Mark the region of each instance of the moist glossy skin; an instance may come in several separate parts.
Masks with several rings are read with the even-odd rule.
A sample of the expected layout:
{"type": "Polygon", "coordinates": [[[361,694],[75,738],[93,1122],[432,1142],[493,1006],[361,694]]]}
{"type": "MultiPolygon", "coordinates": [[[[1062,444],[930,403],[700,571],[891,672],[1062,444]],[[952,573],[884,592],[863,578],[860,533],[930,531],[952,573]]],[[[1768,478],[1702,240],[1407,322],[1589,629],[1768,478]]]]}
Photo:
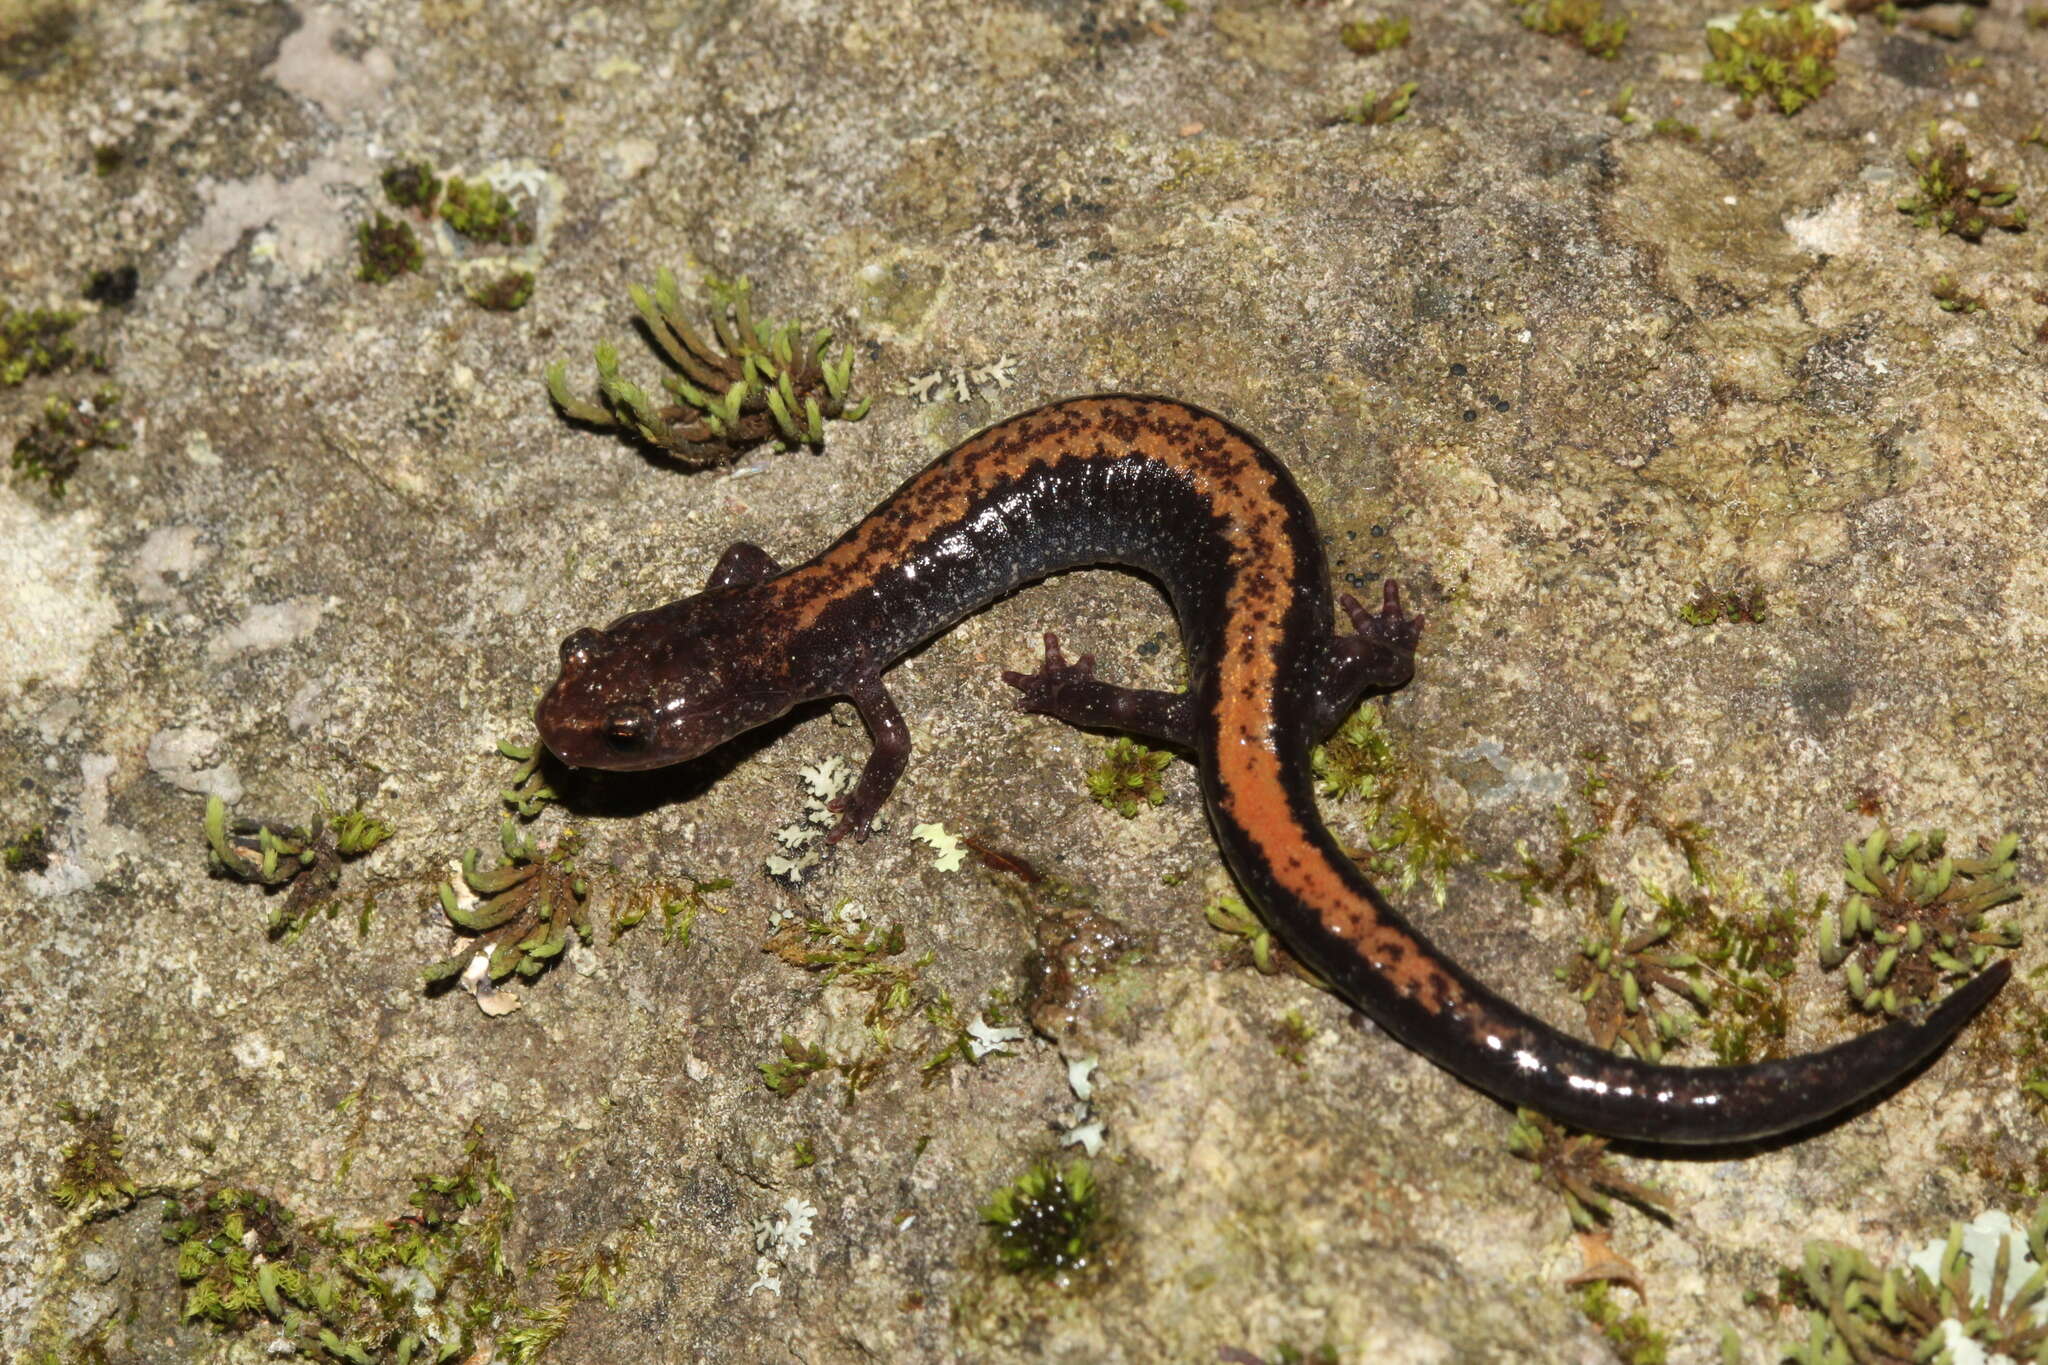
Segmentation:
{"type": "Polygon", "coordinates": [[[688,759],[811,698],[846,696],[856,702],[876,745],[832,838],[863,833],[903,770],[910,743],[880,675],[895,659],[1021,583],[1073,566],[1117,562],[1147,572],[1167,589],[1182,629],[1192,686],[1184,695],[1119,688],[1094,679],[1090,659],[1068,663],[1049,634],[1045,662],[1035,675],[1005,674],[1025,709],[1179,745],[1197,754],[1215,834],[1237,877],[1293,952],[1397,1038],[1477,1087],[1588,1131],[1665,1143],[1732,1144],[1807,1126],[1885,1088],[1925,1061],[2001,987],[2010,969],[2000,961],[1915,1022],[1895,1022],[1823,1051],[1745,1067],[1675,1068],[1619,1058],[1555,1030],[1482,987],[1392,910],[1320,826],[1308,778],[1308,753],[1367,691],[1405,684],[1421,619],[1403,613],[1391,583],[1377,614],[1344,599],[1353,632],[1337,635],[1314,519],[1288,473],[1257,442],[1215,415],[1168,399],[1107,394],[1052,404],[993,426],[932,463],[826,551],[788,572],[750,544],[730,548],[703,593],[565,640],[561,673],[536,717],[547,746],[572,766],[638,770],[688,759]]]}

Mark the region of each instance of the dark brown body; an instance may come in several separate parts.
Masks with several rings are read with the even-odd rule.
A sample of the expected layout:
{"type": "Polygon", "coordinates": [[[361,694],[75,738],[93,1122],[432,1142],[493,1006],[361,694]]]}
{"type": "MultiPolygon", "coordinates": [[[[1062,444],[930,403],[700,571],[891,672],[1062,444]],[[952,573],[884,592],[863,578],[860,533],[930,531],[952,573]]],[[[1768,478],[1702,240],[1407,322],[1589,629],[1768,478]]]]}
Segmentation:
{"type": "Polygon", "coordinates": [[[1481,987],[1390,909],[1320,826],[1308,778],[1308,753],[1366,691],[1405,683],[1419,620],[1404,616],[1391,589],[1378,615],[1346,602],[1355,633],[1336,635],[1324,560],[1311,513],[1286,470],[1254,440],[1217,416],[1167,399],[1110,395],[1059,402],[995,425],[931,464],[825,552],[786,573],[751,545],[730,549],[705,593],[565,641],[563,671],[537,717],[547,744],[571,765],[622,768],[677,762],[815,697],[851,696],[877,742],[837,834],[862,831],[904,768],[908,735],[880,680],[893,660],[1019,584],[1061,569],[1102,562],[1132,566],[1159,580],[1171,598],[1188,652],[1190,692],[1170,694],[1122,689],[1094,680],[1088,659],[1068,665],[1049,636],[1046,665],[1034,676],[1007,675],[1028,708],[1083,724],[1127,729],[1195,751],[1217,836],[1237,876],[1293,952],[1401,1040],[1487,1092],[1596,1132],[1674,1143],[1738,1142],[1810,1124],[1892,1083],[1936,1051],[2005,981],[2003,962],[1966,984],[1918,1023],[1896,1022],[1823,1052],[1741,1068],[1670,1068],[1619,1058],[1556,1031],[1481,987]]]}

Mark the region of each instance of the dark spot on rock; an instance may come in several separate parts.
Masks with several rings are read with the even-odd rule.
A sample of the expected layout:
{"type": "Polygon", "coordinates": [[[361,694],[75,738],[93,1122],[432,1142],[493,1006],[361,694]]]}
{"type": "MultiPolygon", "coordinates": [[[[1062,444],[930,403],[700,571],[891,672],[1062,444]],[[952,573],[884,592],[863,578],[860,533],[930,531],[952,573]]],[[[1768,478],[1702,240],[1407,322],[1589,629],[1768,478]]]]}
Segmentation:
{"type": "Polygon", "coordinates": [[[18,6],[0,26],[0,74],[22,80],[31,80],[43,74],[66,58],[79,34],[79,14],[68,5],[18,6]]]}
{"type": "Polygon", "coordinates": [[[1885,36],[1880,44],[1878,66],[1883,73],[1909,86],[1932,88],[1946,85],[1945,55],[1942,49],[1936,44],[1896,33],[1885,36]]]}
{"type": "Polygon", "coordinates": [[[1475,421],[1478,414],[1475,409],[1467,408],[1461,414],[1463,420],[1467,422],[1475,421]]]}
{"type": "Polygon", "coordinates": [[[124,307],[133,300],[138,290],[139,276],[137,268],[132,264],[125,264],[117,267],[93,272],[83,295],[87,300],[110,307],[124,307]]]}
{"type": "Polygon", "coordinates": [[[1452,363],[1449,367],[1449,372],[1452,377],[1464,377],[1468,372],[1468,367],[1463,363],[1452,363]]]}
{"type": "Polygon", "coordinates": [[[1790,698],[1795,712],[1811,731],[1831,733],[1838,731],[1850,714],[1856,695],[1855,683],[1848,677],[1841,675],[1813,674],[1795,681],[1790,688],[1790,698]]]}

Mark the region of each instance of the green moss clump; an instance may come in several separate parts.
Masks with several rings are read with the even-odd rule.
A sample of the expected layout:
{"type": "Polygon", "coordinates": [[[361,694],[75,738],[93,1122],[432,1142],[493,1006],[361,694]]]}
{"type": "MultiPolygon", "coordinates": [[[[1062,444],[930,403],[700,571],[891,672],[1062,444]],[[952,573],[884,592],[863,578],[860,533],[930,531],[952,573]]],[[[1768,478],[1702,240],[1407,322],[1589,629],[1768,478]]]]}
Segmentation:
{"type": "Polygon", "coordinates": [[[1311,762],[1319,793],[1328,800],[1364,802],[1365,846],[1346,850],[1367,874],[1405,893],[1425,881],[1439,906],[1445,901],[1449,873],[1472,856],[1432,793],[1427,773],[1395,752],[1385,726],[1384,707],[1370,701],[1357,708],[1322,745],[1312,751],[1311,762]]]}
{"type": "Polygon", "coordinates": [[[1347,22],[1341,26],[1339,36],[1345,47],[1361,55],[1377,55],[1405,45],[1410,41],[1412,25],[1407,16],[1391,15],[1373,20],[1347,22]]]}
{"type": "Polygon", "coordinates": [[[537,279],[532,271],[515,268],[468,284],[465,291],[471,302],[487,311],[502,312],[516,311],[530,301],[537,279]]]}
{"type": "Polygon", "coordinates": [[[1601,921],[1601,932],[1582,941],[1579,954],[1556,974],[1585,1008],[1594,1043],[1608,1049],[1624,1042],[1633,1054],[1653,1063],[1663,1061],[1666,1047],[1679,1045],[1692,1033],[1698,1014],[1710,1010],[1713,999],[1703,977],[1700,957],[1667,944],[1675,926],[1669,919],[1659,919],[1646,929],[1629,935],[1625,930],[1626,902],[1617,896],[1611,910],[1601,921]]]}
{"type": "Polygon", "coordinates": [[[440,213],[454,231],[475,242],[514,247],[529,245],[533,240],[533,227],[527,217],[504,192],[485,179],[465,180],[451,175],[447,180],[440,213]]]}
{"type": "Polygon", "coordinates": [[[500,789],[500,800],[521,819],[531,819],[547,806],[558,800],[559,796],[544,772],[549,756],[545,748],[539,743],[523,744],[510,740],[499,741],[497,748],[499,755],[519,763],[507,786],[500,789]]]}
{"type": "Polygon", "coordinates": [[[6,870],[12,873],[37,873],[47,870],[50,859],[51,845],[45,826],[38,824],[27,829],[6,843],[0,855],[6,870]]]}
{"type": "Polygon", "coordinates": [[[1750,5],[1730,25],[1710,24],[1705,32],[1713,60],[1703,68],[1703,78],[1743,96],[1746,102],[1765,97],[1790,116],[1825,92],[1837,79],[1833,64],[1841,32],[1810,3],[1780,10],[1750,5]]]}
{"type": "Polygon", "coordinates": [[[462,881],[470,897],[459,896],[452,881],[438,887],[442,910],[456,929],[479,936],[451,955],[423,969],[422,980],[431,987],[454,981],[478,954],[488,954],[488,979],[495,983],[513,975],[530,978],[539,975],[565,951],[572,927],[586,945],[596,940],[587,902],[590,886],[574,865],[582,843],[575,831],[566,829],[552,845],[543,849],[513,818],[502,820],[499,839],[504,862],[495,868],[478,868],[479,850],[469,849],[462,861],[462,881]]]}
{"type": "Polygon", "coordinates": [[[1402,84],[1383,95],[1368,94],[1357,105],[1341,111],[1331,122],[1356,124],[1366,126],[1384,126],[1398,121],[1405,117],[1419,88],[1418,83],[1410,81],[1402,84]]]}
{"type": "Polygon", "coordinates": [[[1665,137],[1689,143],[1697,143],[1702,135],[1696,126],[1672,117],[1660,117],[1652,123],[1651,132],[1653,136],[1665,137]]]}
{"type": "Polygon", "coordinates": [[[1531,0],[1520,4],[1519,18],[1524,27],[1545,35],[1575,37],[1590,56],[1610,60],[1617,57],[1630,29],[1630,20],[1624,16],[1608,17],[1604,0],[1531,0]]]}
{"type": "Polygon", "coordinates": [[[1730,624],[1754,624],[1766,619],[1767,601],[1762,588],[1739,579],[1721,584],[1698,583],[1694,594],[1679,610],[1679,617],[1690,626],[1707,626],[1726,622],[1730,624]]]}
{"type": "Polygon", "coordinates": [[[118,417],[119,389],[105,385],[90,398],[64,399],[53,396],[46,401],[42,414],[14,446],[9,461],[17,481],[44,483],[52,496],[61,498],[82,464],[83,456],[94,449],[126,449],[127,425],[118,417]]]}
{"type": "Polygon", "coordinates": [[[1133,818],[1144,808],[1163,805],[1166,795],[1161,776],[1174,757],[1170,752],[1152,750],[1126,737],[1119,737],[1109,742],[1102,763],[1088,773],[1086,779],[1087,790],[1096,803],[1128,819],[1133,818]]]}
{"type": "Polygon", "coordinates": [[[1240,941],[1259,973],[1270,975],[1277,973],[1286,958],[1279,955],[1278,947],[1269,929],[1258,915],[1240,897],[1225,894],[1220,896],[1205,908],[1205,917],[1212,928],[1240,941]]]}
{"type": "Polygon", "coordinates": [[[71,311],[38,309],[17,310],[0,300],[0,387],[16,387],[30,377],[55,373],[73,366],[83,358],[70,334],[81,316],[71,311]]]}
{"type": "Polygon", "coordinates": [[[706,276],[705,284],[715,303],[707,321],[716,344],[704,338],[683,311],[674,273],[660,268],[653,291],[634,285],[628,290],[648,334],[679,373],[666,376],[661,384],[678,402],[663,405],[619,373],[618,348],[604,343],[595,352],[601,402],[589,402],[570,393],[564,363],[549,366],[545,381],[558,408],[572,420],[631,432],[691,469],[727,464],[743,451],[773,438],[788,446],[822,447],[827,420],[859,421],[869,409],[870,399],[849,400],[854,350],[849,342],[836,360],[825,355],[833,332],[820,328],[805,339],[800,323],[777,324],[754,317],[751,282],[706,276]]]}
{"type": "Polygon", "coordinates": [[[401,275],[419,271],[424,263],[424,251],[410,223],[391,219],[379,209],[370,220],[357,228],[358,266],[357,279],[381,285],[401,275]]]}
{"type": "Polygon", "coordinates": [[[1904,1266],[1879,1269],[1861,1250],[1824,1240],[1806,1243],[1800,1269],[1786,1277],[1792,1300],[1807,1309],[1807,1340],[1788,1347],[1780,1358],[1795,1365],[1833,1365],[1842,1361],[1928,1361],[1951,1358],[1951,1324],[1978,1349],[1973,1357],[2036,1361],[2048,1354],[2048,1323],[2041,1318],[2048,1287],[2048,1202],[2042,1203],[2022,1230],[2002,1213],[1980,1217],[1968,1225],[1952,1224],[1931,1273],[1918,1255],[1904,1266]]]}
{"type": "Polygon", "coordinates": [[[1930,999],[1947,978],[1967,978],[1987,965],[1995,949],[2018,947],[2021,933],[2013,923],[1987,928],[1985,913],[2018,897],[2017,834],[2008,834],[1976,857],[1956,858],[1947,848],[1944,830],[1912,831],[1896,836],[1881,824],[1860,842],[1852,839],[1844,845],[1844,880],[1852,890],[1835,916],[1823,918],[1820,956],[1826,967],[1844,966],[1845,985],[1858,1008],[1896,1015],[1911,1003],[1930,999]]]}
{"type": "Polygon", "coordinates": [[[232,818],[218,796],[208,798],[202,823],[213,870],[228,877],[274,889],[290,886],[284,900],[273,912],[267,929],[274,938],[295,937],[323,908],[332,916],[343,863],[367,855],[391,836],[394,827],[359,808],[343,813],[317,812],[305,826],[293,827],[279,822],[232,818]]]}
{"type": "Polygon", "coordinates": [[[2015,204],[2019,186],[1994,174],[1978,174],[1971,169],[1971,152],[1960,138],[1945,138],[1934,124],[1929,127],[1927,148],[1906,155],[1918,173],[1917,194],[1897,205],[1900,211],[1911,215],[1915,223],[1977,243],[1992,229],[2013,232],[2025,231],[2029,220],[2024,208],[2015,204]]]}
{"type": "Polygon", "coordinates": [[[832,1068],[836,1064],[821,1046],[807,1043],[786,1032],[779,1041],[781,1056],[757,1065],[762,1073],[764,1085],[773,1092],[786,1098],[804,1087],[812,1075],[832,1068]]]}
{"type": "Polygon", "coordinates": [[[1957,277],[1952,274],[1944,273],[1936,278],[1930,285],[1930,294],[1942,311],[1952,313],[1969,314],[1984,312],[1986,306],[1982,297],[1964,292],[1957,277]]]}
{"type": "Polygon", "coordinates": [[[429,164],[423,161],[404,161],[391,164],[380,174],[380,183],[388,200],[398,207],[409,209],[424,215],[431,215],[440,196],[442,183],[429,164]]]}
{"type": "MultiPolygon", "coordinates": [[[[506,1300],[514,1283],[501,1246],[514,1203],[490,1153],[472,1132],[463,1163],[451,1173],[417,1175],[406,1215],[368,1229],[345,1232],[325,1223],[302,1224],[286,1205],[245,1187],[216,1187],[191,1193],[166,1208],[162,1236],[177,1249],[177,1276],[185,1288],[184,1316],[231,1332],[280,1331],[306,1355],[358,1365],[419,1364],[457,1359],[477,1349],[477,1330],[498,1324],[500,1310],[522,1311],[506,1300]]],[[[531,1360],[532,1354],[509,1352],[508,1359],[531,1360]]]]}
{"type": "Polygon", "coordinates": [[[138,1187],[121,1163],[126,1153],[126,1141],[105,1111],[86,1111],[67,1101],[58,1105],[58,1114],[74,1128],[74,1140],[62,1150],[58,1175],[49,1188],[50,1197],[62,1207],[105,1213],[125,1208],[137,1197],[138,1187]]]}
{"type": "Polygon", "coordinates": [[[1537,1166],[1537,1183],[1559,1195],[1575,1228],[1586,1232],[1613,1216],[1612,1198],[1619,1198],[1655,1216],[1665,1216],[1664,1195],[1653,1187],[1629,1180],[1607,1154],[1608,1140],[1591,1134],[1573,1133],[1533,1110],[1521,1109],[1509,1130],[1507,1148],[1510,1153],[1537,1166]]]}
{"type": "Polygon", "coordinates": [[[1077,1157],[1061,1168],[1047,1162],[1037,1163],[1015,1181],[996,1190],[981,1210],[981,1220],[988,1228],[999,1262],[1009,1272],[1065,1281],[1073,1275],[1093,1268],[1099,1260],[1103,1233],[1099,1195],[1089,1162],[1077,1157]]]}
{"type": "Polygon", "coordinates": [[[1580,1290],[1579,1301],[1582,1312],[1606,1337],[1622,1365],[1665,1365],[1668,1359],[1669,1341],[1667,1334],[1653,1329],[1644,1311],[1625,1312],[1606,1283],[1593,1283],[1580,1290]]]}

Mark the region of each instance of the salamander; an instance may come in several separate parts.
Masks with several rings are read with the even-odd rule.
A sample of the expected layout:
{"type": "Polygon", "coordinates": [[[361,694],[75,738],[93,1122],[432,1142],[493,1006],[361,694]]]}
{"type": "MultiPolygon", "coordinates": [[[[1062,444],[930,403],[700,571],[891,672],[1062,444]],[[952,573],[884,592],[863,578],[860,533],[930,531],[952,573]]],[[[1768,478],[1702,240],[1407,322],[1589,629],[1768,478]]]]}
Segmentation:
{"type": "Polygon", "coordinates": [[[1366,693],[1405,685],[1423,621],[1387,582],[1377,612],[1332,592],[1314,518],[1294,479],[1258,441],[1216,414],[1167,398],[1113,394],[1058,401],[993,425],[929,464],[826,550],[790,569],[745,541],[726,549],[701,593],[569,635],[535,720],[548,748],[571,767],[636,771],[685,761],[813,699],[850,698],[872,736],[872,749],[830,838],[864,834],[906,767],[909,732],[882,679],[894,661],[1017,586],[1060,570],[1107,563],[1136,568],[1165,587],[1184,639],[1190,684],[1184,694],[1119,687],[1095,678],[1090,656],[1069,661],[1051,633],[1035,673],[1004,672],[1023,709],[1077,725],[1126,731],[1194,753],[1215,835],[1234,874],[1291,952],[1394,1037],[1479,1089],[1589,1131],[1664,1144],[1728,1144],[1804,1128],[1886,1089],[1930,1057],[2003,986],[2010,964],[1998,962],[1916,1019],[1901,1019],[1824,1050],[1759,1064],[1689,1068],[1651,1064],[1602,1051],[1535,1018],[1484,987],[1395,912],[1322,827],[1310,783],[1308,754],[1366,693]],[[1349,634],[1334,629],[1334,605],[1350,620],[1349,634]]]}

